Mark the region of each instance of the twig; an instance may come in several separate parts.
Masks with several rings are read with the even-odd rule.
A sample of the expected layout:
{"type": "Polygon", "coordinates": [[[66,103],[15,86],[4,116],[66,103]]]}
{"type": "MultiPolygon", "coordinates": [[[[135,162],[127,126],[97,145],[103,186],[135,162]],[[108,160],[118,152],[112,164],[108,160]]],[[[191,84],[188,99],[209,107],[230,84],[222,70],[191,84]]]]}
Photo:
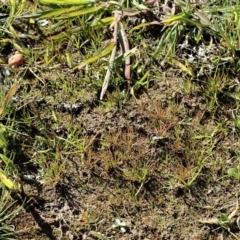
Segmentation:
{"type": "Polygon", "coordinates": [[[144,182],[142,182],[138,190],[135,195],[136,198],[137,196],[141,190],[144,184],[144,182]]]}

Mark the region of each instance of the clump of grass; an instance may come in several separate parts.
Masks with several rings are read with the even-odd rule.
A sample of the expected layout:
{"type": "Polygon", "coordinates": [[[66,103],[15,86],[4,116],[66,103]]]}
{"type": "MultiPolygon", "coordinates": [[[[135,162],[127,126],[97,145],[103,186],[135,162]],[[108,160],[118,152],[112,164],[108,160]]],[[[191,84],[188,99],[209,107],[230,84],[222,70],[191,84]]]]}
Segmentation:
{"type": "MultiPolygon", "coordinates": [[[[0,126],[0,145],[2,153],[0,154],[3,164],[0,165],[0,179],[2,183],[3,184],[8,188],[11,190],[18,190],[18,186],[9,178],[7,176],[5,173],[5,169],[10,169],[11,171],[10,175],[13,175],[10,177],[15,177],[16,179],[16,168],[12,161],[8,158],[7,154],[7,150],[9,143],[7,137],[7,131],[9,131],[9,129],[1,123],[0,126]]],[[[19,84],[15,83],[17,84],[12,85],[6,96],[2,101],[2,103],[0,109],[0,117],[3,118],[6,113],[7,106],[9,102],[18,89],[19,88],[19,84]]],[[[10,128],[10,131],[12,131],[12,128],[10,128]]]]}
{"type": "Polygon", "coordinates": [[[20,231],[16,231],[14,224],[13,226],[13,221],[18,215],[21,211],[23,207],[20,206],[15,202],[13,200],[10,192],[1,184],[0,191],[0,239],[3,240],[5,239],[8,240],[18,239],[18,235],[22,232],[24,231],[24,229],[20,231]]]}

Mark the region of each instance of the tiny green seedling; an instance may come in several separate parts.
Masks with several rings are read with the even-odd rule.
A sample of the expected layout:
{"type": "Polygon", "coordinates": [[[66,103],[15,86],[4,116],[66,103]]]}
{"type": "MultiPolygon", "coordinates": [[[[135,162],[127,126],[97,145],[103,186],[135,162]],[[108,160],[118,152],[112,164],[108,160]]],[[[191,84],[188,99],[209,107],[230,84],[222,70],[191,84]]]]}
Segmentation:
{"type": "MultiPolygon", "coordinates": [[[[219,212],[217,218],[206,219],[202,219],[198,221],[201,223],[211,225],[217,225],[227,230],[235,239],[239,239],[231,230],[231,225],[233,222],[233,218],[237,216],[237,213],[239,209],[238,196],[237,197],[236,204],[236,208],[228,215],[224,213],[219,212]]],[[[238,216],[236,220],[235,220],[238,227],[240,230],[240,216],[238,216]]]]}
{"type": "Polygon", "coordinates": [[[239,162],[237,166],[233,168],[228,169],[227,173],[228,175],[228,176],[236,178],[238,180],[240,180],[240,159],[238,155],[238,160],[239,162]]]}

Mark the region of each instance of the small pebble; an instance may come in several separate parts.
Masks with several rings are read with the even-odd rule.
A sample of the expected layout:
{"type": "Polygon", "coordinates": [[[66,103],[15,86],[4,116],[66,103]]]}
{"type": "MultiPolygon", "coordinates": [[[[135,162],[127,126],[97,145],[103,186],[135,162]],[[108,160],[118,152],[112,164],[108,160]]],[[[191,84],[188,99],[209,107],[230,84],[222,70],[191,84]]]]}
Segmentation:
{"type": "Polygon", "coordinates": [[[20,66],[24,64],[25,63],[25,59],[22,53],[21,53],[17,51],[16,51],[14,55],[9,58],[8,63],[10,66],[20,66]]]}

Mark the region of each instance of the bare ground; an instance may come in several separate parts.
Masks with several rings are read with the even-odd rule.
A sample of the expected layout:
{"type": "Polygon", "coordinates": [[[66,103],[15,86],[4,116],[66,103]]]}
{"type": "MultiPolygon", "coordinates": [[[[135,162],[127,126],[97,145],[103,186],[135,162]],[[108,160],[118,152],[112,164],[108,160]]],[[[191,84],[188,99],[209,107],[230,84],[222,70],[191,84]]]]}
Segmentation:
{"type": "MultiPolygon", "coordinates": [[[[225,213],[229,216],[236,207],[238,182],[227,176],[227,169],[238,164],[235,151],[238,147],[238,136],[234,133],[229,112],[234,111],[234,102],[230,99],[218,103],[211,112],[207,111],[206,101],[200,85],[196,82],[196,88],[188,93],[182,91],[183,79],[163,77],[153,79],[150,87],[135,98],[120,99],[118,89],[108,95],[110,104],[98,102],[96,93],[86,89],[84,93],[79,83],[68,79],[74,87],[78,87],[84,99],[81,103],[81,96],[72,102],[73,96],[66,96],[65,103],[59,102],[58,90],[48,95],[49,89],[45,86],[38,97],[30,102],[21,110],[39,116],[31,122],[33,127],[29,133],[30,137],[22,140],[29,149],[29,142],[33,142],[32,148],[21,152],[22,157],[34,162],[29,156],[32,151],[32,158],[38,158],[41,154],[37,151],[44,150],[45,146],[39,146],[35,136],[49,136],[56,141],[55,150],[58,156],[58,167],[55,173],[40,188],[23,181],[26,192],[31,192],[34,200],[15,220],[17,229],[28,228],[28,235],[24,234],[21,239],[234,239],[228,230],[240,237],[235,215],[225,230],[217,224],[204,224],[200,222],[203,218],[206,221],[225,213]],[[68,149],[58,138],[71,140],[72,133],[79,134],[79,144],[85,144],[84,151],[79,147],[69,145],[68,149]],[[112,227],[117,218],[126,224],[125,230],[112,227]],[[60,122],[56,125],[50,116],[51,110],[55,110],[60,122]],[[220,123],[225,127],[217,130],[213,138],[205,137],[195,137],[213,133],[220,123]],[[66,104],[79,102],[79,108],[69,110],[66,104]],[[44,131],[39,130],[40,121],[44,131]],[[97,233],[103,234],[97,237],[97,233]]],[[[40,166],[19,164],[23,172],[32,173],[40,166]]],[[[49,165],[55,161],[49,156],[49,165]]]]}

